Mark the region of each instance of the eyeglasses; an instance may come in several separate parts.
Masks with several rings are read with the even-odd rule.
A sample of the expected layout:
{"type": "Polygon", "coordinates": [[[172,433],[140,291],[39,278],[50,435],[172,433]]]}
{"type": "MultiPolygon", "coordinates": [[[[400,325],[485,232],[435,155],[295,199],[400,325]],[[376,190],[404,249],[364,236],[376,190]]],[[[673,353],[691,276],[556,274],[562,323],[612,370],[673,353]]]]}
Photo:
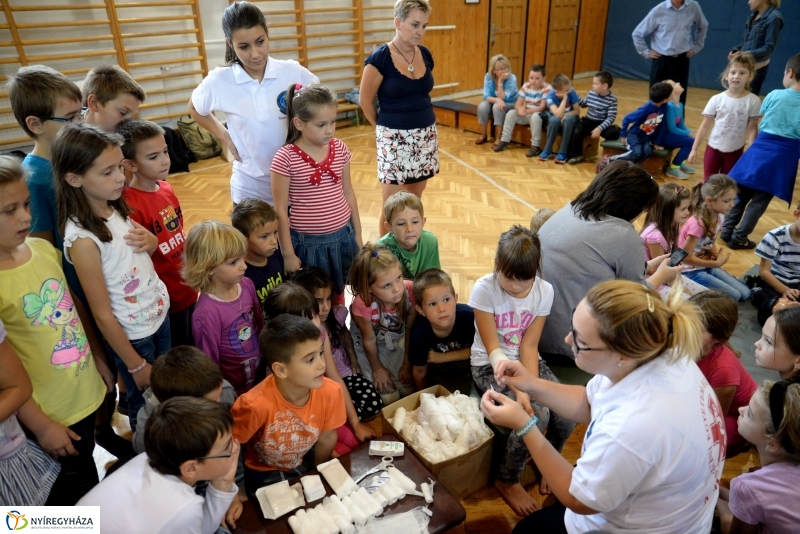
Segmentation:
{"type": "Polygon", "coordinates": [[[72,123],[81,122],[84,120],[83,115],[89,108],[81,108],[81,113],[78,114],[70,118],[58,117],[36,117],[43,121],[51,121],[65,123],[72,123]]]}
{"type": "Polygon", "coordinates": [[[573,354],[577,356],[578,353],[582,351],[604,351],[608,349],[604,348],[579,347],[577,340],[577,334],[574,328],[573,320],[575,311],[576,309],[574,308],[571,313],[570,322],[570,330],[572,338],[572,348],[573,354]]]}
{"type": "Polygon", "coordinates": [[[233,447],[234,443],[233,439],[231,439],[227,448],[228,452],[223,454],[207,456],[204,456],[196,458],[197,461],[204,460],[222,458],[230,458],[233,454],[233,447]]]}

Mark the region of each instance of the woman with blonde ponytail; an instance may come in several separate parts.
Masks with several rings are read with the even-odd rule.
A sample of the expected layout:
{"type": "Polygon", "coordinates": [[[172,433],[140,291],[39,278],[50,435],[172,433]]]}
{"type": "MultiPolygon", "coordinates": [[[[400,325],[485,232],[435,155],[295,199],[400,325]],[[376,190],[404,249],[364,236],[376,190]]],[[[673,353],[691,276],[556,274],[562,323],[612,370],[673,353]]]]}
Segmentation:
{"type": "Polygon", "coordinates": [[[618,280],[598,283],[575,308],[565,342],[572,347],[578,368],[596,375],[585,387],[557,384],[531,376],[519,362],[501,361],[495,370],[498,382],[519,389],[567,419],[588,425],[580,459],[574,467],[550,446],[522,406],[502,395],[487,390],[480,405],[491,422],[514,429],[523,439],[558,503],[527,516],[515,528],[514,533],[531,532],[565,533],[598,530],[660,534],[679,532],[710,532],[726,448],[724,416],[714,392],[694,362],[702,347],[702,324],[698,308],[681,298],[682,287],[676,283],[665,303],[654,290],[634,282],[618,280]]]}

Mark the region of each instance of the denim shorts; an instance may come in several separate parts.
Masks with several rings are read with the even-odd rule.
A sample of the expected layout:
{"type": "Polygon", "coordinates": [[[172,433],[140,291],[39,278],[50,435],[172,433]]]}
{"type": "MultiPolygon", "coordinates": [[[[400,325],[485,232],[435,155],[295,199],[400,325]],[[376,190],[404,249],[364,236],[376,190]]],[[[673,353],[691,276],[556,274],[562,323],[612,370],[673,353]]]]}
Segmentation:
{"type": "Polygon", "coordinates": [[[349,223],[340,229],[334,232],[326,234],[307,234],[290,230],[292,244],[296,256],[301,260],[302,266],[316,266],[328,273],[334,284],[334,292],[341,292],[346,282],[348,273],[355,257],[359,250],[352,225],[349,223]]]}

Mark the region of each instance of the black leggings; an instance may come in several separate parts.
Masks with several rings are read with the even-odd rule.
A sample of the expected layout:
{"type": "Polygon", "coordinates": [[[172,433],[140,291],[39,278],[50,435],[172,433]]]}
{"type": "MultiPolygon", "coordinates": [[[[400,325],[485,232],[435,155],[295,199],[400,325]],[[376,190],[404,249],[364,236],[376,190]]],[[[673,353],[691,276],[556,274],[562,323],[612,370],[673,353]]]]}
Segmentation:
{"type": "Polygon", "coordinates": [[[512,534],[568,534],[564,521],[566,509],[558,500],[554,505],[543,508],[523,518],[513,529],[512,534]]]}
{"type": "Polygon", "coordinates": [[[80,436],[80,441],[72,441],[72,445],[78,452],[77,456],[58,457],[58,460],[61,464],[61,471],[50,492],[46,506],[73,506],[99,482],[98,474],[93,455],[95,434],[94,434],[96,411],[68,428],[80,436]]]}

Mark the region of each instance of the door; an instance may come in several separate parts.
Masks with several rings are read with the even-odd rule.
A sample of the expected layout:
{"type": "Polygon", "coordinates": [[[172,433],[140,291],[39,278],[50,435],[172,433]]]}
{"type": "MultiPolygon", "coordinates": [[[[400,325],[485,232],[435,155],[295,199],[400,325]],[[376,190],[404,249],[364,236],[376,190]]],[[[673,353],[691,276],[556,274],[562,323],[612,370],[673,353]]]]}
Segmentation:
{"type": "Polygon", "coordinates": [[[512,73],[516,75],[519,86],[527,76],[527,70],[523,68],[523,57],[525,45],[525,30],[528,0],[492,0],[490,15],[490,35],[489,58],[497,54],[503,54],[509,59],[512,73]]]}
{"type": "Polygon", "coordinates": [[[571,78],[573,74],[577,36],[578,23],[580,12],[580,0],[550,0],[550,12],[545,63],[548,80],[552,80],[555,75],[564,74],[571,78]]]}

